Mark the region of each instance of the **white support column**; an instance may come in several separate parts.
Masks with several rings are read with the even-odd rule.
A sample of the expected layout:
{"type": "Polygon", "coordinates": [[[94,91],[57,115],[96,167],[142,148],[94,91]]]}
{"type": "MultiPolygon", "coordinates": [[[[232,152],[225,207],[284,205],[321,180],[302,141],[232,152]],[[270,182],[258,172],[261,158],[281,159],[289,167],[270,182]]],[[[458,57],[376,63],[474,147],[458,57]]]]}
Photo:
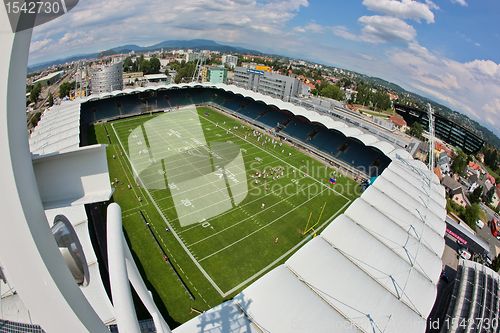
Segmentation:
{"type": "Polygon", "coordinates": [[[109,276],[113,301],[113,305],[115,309],[115,315],[119,331],[129,333],[140,333],[140,330],[133,302],[132,295],[128,278],[127,269],[125,258],[123,235],[121,217],[121,208],[117,203],[111,203],[107,209],[107,240],[108,264],[109,276]]]}
{"type": "Polygon", "coordinates": [[[0,253],[7,277],[13,284],[31,314],[34,323],[41,325],[46,332],[91,332],[100,333],[109,332],[90,305],[77,285],[65,264],[49,228],[39,194],[29,151],[25,109],[25,92],[28,54],[31,38],[31,30],[20,32],[14,34],[11,29],[5,6],[0,5],[0,71],[0,185],[2,196],[0,203],[2,215],[0,222],[0,253]]]}

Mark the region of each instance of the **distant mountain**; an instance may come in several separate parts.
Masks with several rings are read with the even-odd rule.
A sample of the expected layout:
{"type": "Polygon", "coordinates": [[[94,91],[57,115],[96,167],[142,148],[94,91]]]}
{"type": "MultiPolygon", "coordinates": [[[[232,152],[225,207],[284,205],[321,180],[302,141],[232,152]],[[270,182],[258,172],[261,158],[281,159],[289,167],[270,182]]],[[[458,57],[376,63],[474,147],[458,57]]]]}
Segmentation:
{"type": "Polygon", "coordinates": [[[53,60],[41,63],[39,63],[28,66],[28,73],[31,73],[39,71],[52,66],[55,66],[76,61],[83,60],[94,59],[98,57],[100,53],[88,53],[90,54],[85,54],[70,56],[70,57],[53,60]]]}
{"type": "Polygon", "coordinates": [[[161,50],[180,49],[208,50],[212,51],[246,53],[261,54],[261,52],[244,48],[220,44],[212,40],[198,39],[191,40],[168,40],[149,46],[142,47],[135,45],[126,45],[120,46],[101,52],[99,56],[105,56],[122,53],[137,52],[144,52],[161,50]]]}
{"type": "Polygon", "coordinates": [[[28,72],[30,73],[42,70],[48,67],[85,59],[90,59],[117,54],[133,52],[143,52],[154,51],[162,49],[166,50],[173,49],[188,49],[217,51],[230,53],[234,52],[239,53],[262,54],[261,52],[244,48],[220,44],[212,40],[198,39],[194,39],[192,40],[168,40],[149,46],[144,47],[133,44],[128,44],[119,46],[97,53],[93,53],[78,55],[36,64],[34,64],[28,67],[28,72]]]}

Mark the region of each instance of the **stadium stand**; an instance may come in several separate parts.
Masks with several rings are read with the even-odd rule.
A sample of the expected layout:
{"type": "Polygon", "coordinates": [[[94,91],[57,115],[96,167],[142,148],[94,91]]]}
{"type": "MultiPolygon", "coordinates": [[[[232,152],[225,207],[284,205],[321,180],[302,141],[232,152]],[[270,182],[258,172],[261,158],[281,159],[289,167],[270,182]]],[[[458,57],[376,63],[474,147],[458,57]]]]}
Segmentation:
{"type": "Polygon", "coordinates": [[[343,133],[352,133],[361,137],[357,129],[342,129],[342,133],[338,130],[327,128],[323,125],[316,122],[311,122],[302,115],[294,115],[293,112],[246,97],[240,94],[209,87],[192,86],[188,87],[167,89],[163,88],[158,90],[146,89],[130,94],[121,93],[113,97],[89,101],[81,105],[82,111],[82,133],[86,132],[89,124],[99,120],[112,119],[118,117],[168,109],[193,104],[213,103],[220,106],[236,115],[267,129],[275,128],[284,132],[289,138],[304,142],[326,153],[330,156],[357,169],[363,170],[366,175],[371,176],[379,174],[390,164],[390,158],[374,146],[370,147],[355,138],[346,137],[343,133]]]}

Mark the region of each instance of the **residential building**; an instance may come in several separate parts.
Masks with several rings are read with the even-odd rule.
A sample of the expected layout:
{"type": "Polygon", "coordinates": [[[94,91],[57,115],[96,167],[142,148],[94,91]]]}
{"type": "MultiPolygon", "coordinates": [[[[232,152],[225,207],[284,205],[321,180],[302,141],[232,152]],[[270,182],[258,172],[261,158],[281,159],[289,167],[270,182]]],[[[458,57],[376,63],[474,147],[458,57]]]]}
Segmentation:
{"type": "Polygon", "coordinates": [[[124,85],[133,85],[137,82],[143,81],[144,80],[144,76],[143,72],[124,72],[122,78],[123,76],[123,81],[124,85]]]}
{"type": "Polygon", "coordinates": [[[449,176],[444,176],[442,180],[442,184],[445,188],[447,194],[450,199],[454,202],[459,205],[463,207],[467,207],[470,203],[461,184],[453,178],[449,176]]]}
{"type": "Polygon", "coordinates": [[[195,61],[199,60],[201,57],[201,53],[195,52],[189,52],[185,54],[185,58],[186,62],[195,61]]]}
{"type": "Polygon", "coordinates": [[[290,98],[298,96],[300,89],[300,81],[296,78],[252,68],[236,67],[234,73],[234,83],[247,89],[269,95],[286,101],[290,101],[290,98]]]}
{"type": "Polygon", "coordinates": [[[233,55],[223,55],[222,58],[222,64],[227,66],[233,69],[237,66],[238,61],[238,57],[233,55]]]}
{"type": "Polygon", "coordinates": [[[403,132],[405,132],[407,128],[407,124],[403,117],[396,115],[391,115],[389,119],[394,125],[397,129],[403,132]]]}
{"type": "Polygon", "coordinates": [[[216,84],[221,83],[226,83],[227,81],[227,69],[224,67],[209,67],[208,70],[208,82],[216,84]]]}
{"type": "Polygon", "coordinates": [[[97,94],[105,92],[109,92],[123,89],[123,66],[122,62],[118,62],[108,65],[101,65],[96,67],[92,69],[91,82],[92,89],[91,87],[92,94],[97,94]]]}
{"type": "Polygon", "coordinates": [[[450,170],[450,159],[446,152],[441,152],[437,161],[437,164],[441,170],[443,174],[449,174],[450,170]]]}
{"type": "Polygon", "coordinates": [[[201,78],[202,82],[207,82],[209,81],[208,72],[208,66],[203,66],[201,70],[201,78]]]}

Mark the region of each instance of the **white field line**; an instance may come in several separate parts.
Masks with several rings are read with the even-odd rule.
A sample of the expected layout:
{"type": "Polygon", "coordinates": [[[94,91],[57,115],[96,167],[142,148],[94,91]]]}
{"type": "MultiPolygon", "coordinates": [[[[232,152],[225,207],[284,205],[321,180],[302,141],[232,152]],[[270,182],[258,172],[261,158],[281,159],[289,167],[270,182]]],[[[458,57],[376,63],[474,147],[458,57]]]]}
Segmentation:
{"type": "MultiPolygon", "coordinates": [[[[228,135],[227,137],[232,138],[236,137],[254,148],[257,148],[263,151],[270,156],[283,162],[295,169],[300,171],[300,170],[287,162],[284,161],[279,158],[275,155],[274,155],[269,151],[258,146],[252,142],[240,137],[239,135],[234,133],[229,130],[225,129],[222,126],[218,126],[219,129],[226,132],[230,132],[231,136],[228,135]]],[[[307,175],[305,176],[309,178],[310,178],[321,184],[326,188],[330,189],[330,190],[335,192],[346,199],[349,200],[348,198],[344,196],[340,193],[333,189],[320,182],[315,178],[311,176],[307,175]]],[[[247,154],[244,156],[252,156],[255,154],[247,154]]],[[[275,162],[273,161],[265,165],[267,165],[275,162]]],[[[244,127],[249,129],[251,129],[248,127],[244,127]]],[[[207,120],[210,121],[212,120],[207,120]]]]}
{"type": "Polygon", "coordinates": [[[323,193],[326,189],[323,189],[323,191],[305,201],[298,205],[295,209],[287,211],[286,213],[270,222],[250,233],[228,245],[199,260],[201,262],[227,249],[231,247],[245,239],[251,236],[279,220],[285,216],[286,216],[297,209],[305,204],[323,193]]]}
{"type": "MultiPolygon", "coordinates": [[[[219,139],[223,140],[229,138],[233,138],[236,136],[232,134],[233,135],[227,135],[219,137],[217,137],[218,140],[219,139]]],[[[258,151],[255,152],[250,154],[251,153],[247,153],[244,155],[248,158],[258,154],[258,151]]],[[[254,145],[246,142],[242,141],[245,146],[254,148],[254,145]]],[[[185,148],[191,148],[195,149],[202,148],[199,146],[195,147],[187,146],[182,147],[185,148]]],[[[159,154],[166,152],[169,152],[168,147],[167,149],[158,151],[159,154]]],[[[143,160],[147,162],[144,164],[150,164],[149,159],[150,158],[146,158],[143,160]]],[[[177,169],[183,169],[183,167],[178,167],[176,168],[171,168],[172,171],[175,171],[177,169]]],[[[215,137],[207,137],[208,142],[209,141],[213,141],[212,139],[216,138],[215,137]]],[[[270,155],[271,157],[275,157],[271,155],[266,151],[266,154],[270,155]]],[[[241,148],[246,149],[246,148],[240,145],[241,148]]],[[[224,150],[220,151],[224,153],[224,150]]],[[[230,149],[232,148],[228,148],[228,150],[230,149]]],[[[128,134],[128,132],[125,133],[128,134]]],[[[190,138],[185,138],[188,139],[190,138]]]]}
{"type": "MultiPolygon", "coordinates": [[[[222,297],[226,297],[246,284],[262,274],[292,252],[303,244],[309,238],[307,237],[267,266],[229,291],[224,293],[211,278],[208,274],[202,267],[200,262],[226,249],[258,232],[268,226],[295,210],[294,209],[260,228],[236,241],[222,249],[219,250],[200,260],[196,260],[193,255],[175,231],[173,233],[177,240],[206,278],[219,293],[222,297]]],[[[213,138],[217,137],[217,139],[232,138],[236,137],[259,150],[284,163],[293,169],[298,170],[299,174],[303,174],[304,178],[310,178],[324,187],[323,191],[297,206],[297,208],[320,195],[326,190],[331,190],[348,201],[333,215],[317,228],[318,231],[325,226],[334,217],[340,213],[351,201],[350,199],[337,191],[327,186],[315,178],[303,172],[299,169],[263,148],[252,142],[243,138],[239,135],[232,132],[232,128],[230,129],[225,128],[220,125],[214,127],[232,134],[231,135],[217,136],[210,136],[213,138]]],[[[156,203],[155,199],[151,195],[149,190],[145,190],[163,219],[170,229],[175,230],[170,224],[168,220],[161,211],[156,203]]],[[[123,150],[126,153],[121,141],[112,123],[113,130],[123,150]]],[[[213,121],[202,116],[198,115],[209,122],[214,123],[213,121]]],[[[239,125],[237,126],[251,129],[251,127],[239,125]]],[[[194,113],[198,116],[197,111],[189,110],[194,113]]],[[[141,184],[143,180],[138,177],[141,184]]],[[[263,199],[259,197],[257,200],[263,199]]],[[[127,154],[127,159],[130,161],[127,154]]],[[[190,228],[193,228],[198,226],[194,226],[190,228]]]]}
{"type": "MultiPolygon", "coordinates": [[[[243,223],[251,218],[246,217],[248,218],[246,218],[223,229],[206,237],[199,240],[195,242],[190,244],[189,247],[191,247],[195,245],[213,237],[225,231],[235,227],[242,223],[243,223]]],[[[259,214],[268,210],[275,206],[280,204],[285,201],[297,195],[298,194],[292,194],[285,198],[283,198],[279,201],[255,214],[253,216],[259,215],[259,214]]],[[[309,199],[305,201],[306,203],[307,202],[313,199],[324,192],[325,190],[324,188],[322,191],[309,199]]],[[[315,184],[311,184],[306,188],[308,188],[314,185],[315,184]]],[[[300,207],[304,202],[303,203],[302,203],[298,206],[295,207],[300,207]]],[[[291,211],[288,211],[285,215],[291,212],[291,211]]],[[[296,208],[292,210],[293,212],[296,208]]],[[[280,216],[278,219],[281,218],[280,216]]]]}
{"type": "MultiPolygon", "coordinates": [[[[230,290],[225,293],[224,297],[226,297],[238,290],[266,272],[271,268],[276,265],[276,264],[296,250],[296,249],[300,247],[311,238],[310,234],[286,252],[265,267],[230,290]]],[[[346,202],[346,203],[321,225],[316,230],[321,230],[324,226],[331,222],[347,205],[351,203],[351,200],[346,202]]]]}
{"type": "MultiPolygon", "coordinates": [[[[298,168],[285,161],[279,157],[275,155],[270,152],[268,152],[264,149],[256,145],[253,145],[262,151],[266,152],[272,156],[286,164],[301,173],[305,173],[298,168]]],[[[345,196],[334,189],[331,188],[326,185],[313,177],[312,177],[307,174],[305,175],[317,182],[326,189],[328,189],[335,192],[347,200],[351,200],[345,196]]],[[[251,142],[246,139],[242,138],[237,134],[233,133],[234,136],[238,137],[243,140],[252,144],[251,142]]],[[[213,123],[213,121],[202,116],[202,115],[198,115],[206,120],[213,123]]],[[[228,129],[225,129],[231,133],[232,133],[232,131],[228,129]]]]}
{"type": "MultiPolygon", "coordinates": [[[[219,294],[223,297],[224,293],[220,288],[213,280],[210,276],[203,268],[183,242],[179,236],[169,222],[148,190],[145,187],[145,190],[150,200],[155,207],[161,217],[169,228],[176,239],[187,254],[209,282],[219,294]]],[[[139,182],[144,186],[144,184],[137,171],[131,162],[127,152],[126,152],[120,139],[118,136],[112,123],[111,125],[120,145],[126,156],[128,160],[130,165],[134,172],[139,182]]]]}
{"type": "MultiPolygon", "coordinates": [[[[267,193],[263,196],[257,198],[246,203],[242,205],[237,206],[238,208],[243,209],[243,207],[247,206],[257,201],[262,200],[266,197],[273,194],[279,190],[274,190],[267,193]]],[[[181,234],[186,232],[194,228],[202,226],[200,225],[202,224],[197,224],[195,225],[190,227],[180,232],[181,234]]],[[[227,211],[218,215],[217,214],[217,218],[230,213],[230,211],[227,211]]],[[[286,184],[281,190],[286,188],[289,186],[296,185],[292,183],[288,183],[290,184],[286,184]]],[[[264,186],[264,184],[257,187],[254,187],[254,189],[259,187],[264,186]]]]}

